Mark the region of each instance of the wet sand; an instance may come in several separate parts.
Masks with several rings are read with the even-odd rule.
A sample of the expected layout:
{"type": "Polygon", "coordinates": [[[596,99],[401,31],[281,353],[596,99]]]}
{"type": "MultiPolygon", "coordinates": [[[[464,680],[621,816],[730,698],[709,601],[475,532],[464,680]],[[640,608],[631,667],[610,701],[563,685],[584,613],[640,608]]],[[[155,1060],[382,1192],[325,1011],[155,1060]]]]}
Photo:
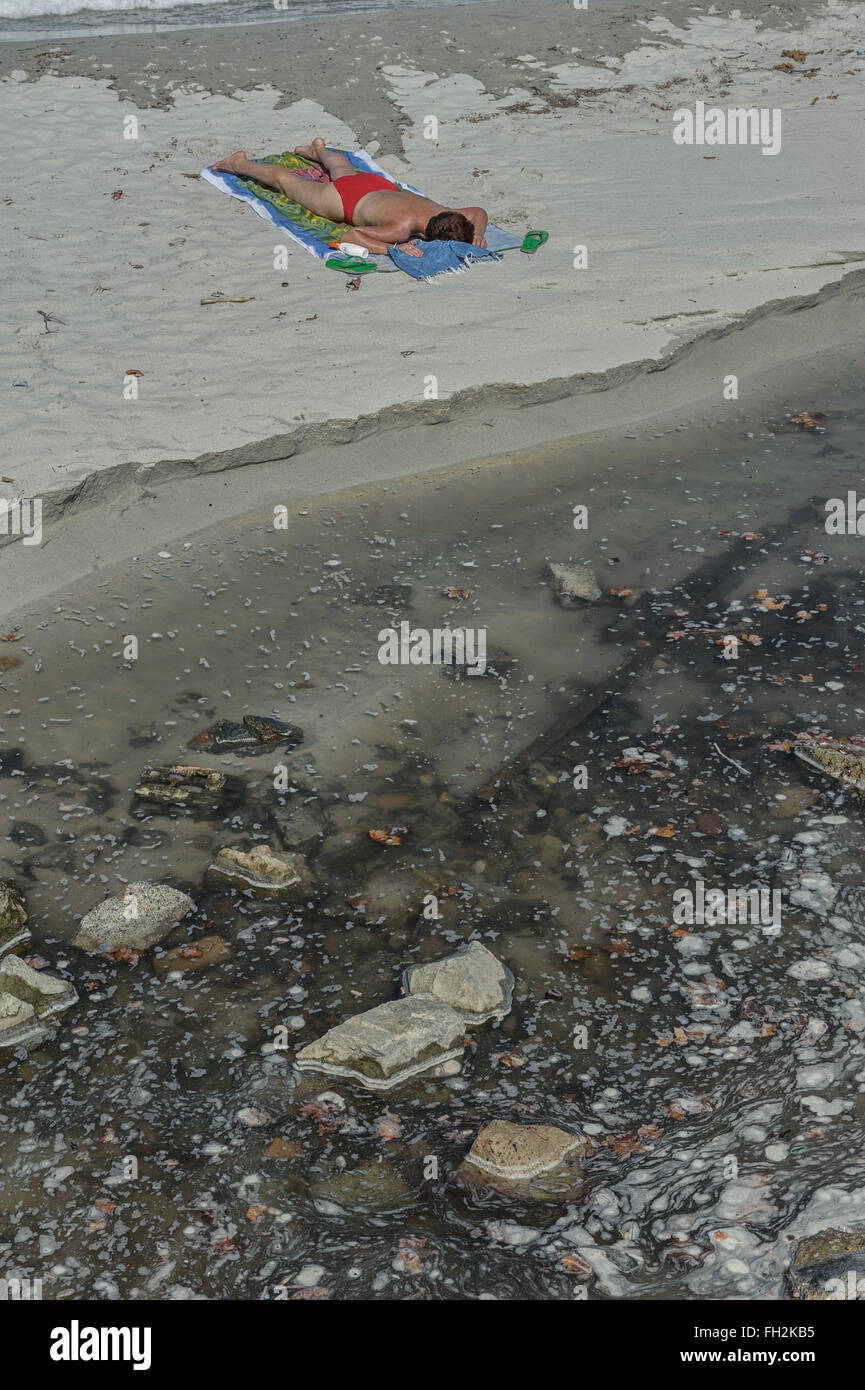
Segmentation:
{"type": "Polygon", "coordinates": [[[856,796],[806,774],[780,743],[802,728],[857,728],[865,694],[857,639],[861,537],[826,535],[824,499],[858,485],[864,462],[861,375],[826,353],[806,396],[591,448],[591,469],[572,445],[460,472],[458,482],[435,474],[308,501],[277,531],[261,513],[224,523],[21,611],[2,690],[2,804],[11,832],[3,865],[24,887],[38,952],[77,987],[80,1002],[35,1051],[8,1059],[0,1093],[5,1200],[19,1237],[5,1254],[13,1275],[45,1278],[47,1298],[142,1299],[305,1297],[308,1286],[333,1299],[571,1299],[579,1282],[593,1299],[781,1298],[791,1238],[863,1216],[854,1077],[861,1068],[860,813],[856,796]],[[474,934],[507,963],[518,981],[511,1015],[478,1031],[457,1077],[419,1077],[385,1098],[341,1082],[338,1114],[307,1107],[328,1079],[294,1074],[293,1051],[348,1015],[397,997],[405,965],[438,958],[474,934]],[[286,756],[292,791],[320,820],[305,849],[324,887],[314,910],[274,905],[206,879],[205,868],[220,845],[296,842],[297,821],[274,819],[274,756],[191,754],[189,741],[215,718],[274,713],[304,729],[304,744],[286,756]],[[466,1190],[454,1176],[477,1129],[492,1116],[559,1124],[591,1138],[584,1200],[576,1211],[466,1190]],[[87,957],[68,944],[77,918],[108,893],[144,876],[190,891],[197,911],[144,960],[87,957]],[[517,660],[504,677],[451,681],[437,668],[383,668],[375,657],[379,629],[403,620],[486,625],[491,644],[517,660]],[[769,941],[757,925],[671,933],[672,893],[699,878],[745,888],[759,882],[783,894],[783,930],[769,941]],[[132,801],[141,768],[181,757],[237,775],[245,788],[219,815],[177,814],[132,801]],[[472,795],[492,771],[595,687],[607,700],[488,804],[472,795]],[[557,607],[542,573],[548,559],[590,561],[604,595],[575,611],[557,607]],[[435,884],[445,906],[439,923],[406,914],[409,897],[435,884]],[[622,685],[616,669],[646,641],[656,644],[640,680],[622,685]],[[410,827],[401,847],[372,844],[368,829],[398,820],[410,827]],[[724,630],[760,638],[728,662],[717,645],[724,630]],[[220,963],[196,963],[195,949],[217,933],[228,947],[220,963]],[[663,781],[628,771],[645,752],[669,772],[663,781]],[[800,408],[825,412],[821,433],[790,424],[800,408]],[[400,899],[383,912],[375,895],[400,874],[400,899]],[[573,531],[576,503],[590,507],[590,532],[573,531]],[[139,659],[124,662],[121,637],[139,635],[139,659]],[[184,947],[192,967],[179,974],[165,950],[184,947]],[[697,593],[690,576],[710,564],[716,579],[697,593]],[[289,1028],[289,1051],[273,1050],[274,1027],[289,1028]],[[588,788],[573,789],[574,764],[588,767],[588,788]],[[588,1028],[587,1046],[575,1049],[574,1024],[588,1028]],[[455,601],[441,591],[456,584],[473,592],[455,601]],[[138,1179],[122,1177],[126,1157],[136,1158],[138,1179]],[[841,891],[851,920],[828,906],[841,891]]]}
{"type": "MultiPolygon", "coordinates": [[[[861,92],[854,6],[794,6],[760,24],[761,6],[708,16],[672,4],[661,11],[579,12],[543,6],[472,8],[297,26],[69,41],[58,54],[51,45],[7,45],[0,57],[10,135],[19,157],[5,189],[14,238],[4,295],[15,328],[4,419],[13,483],[67,509],[124,487],[280,457],[313,443],[349,442],[422,418],[465,412],[502,383],[546,395],[605,388],[657,365],[699,338],[730,334],[734,357],[742,319],[778,300],[793,303],[834,284],[861,261],[862,196],[855,163],[861,92]],[[481,202],[510,231],[546,227],[551,239],[534,258],[511,251],[499,266],[480,266],[453,285],[419,286],[398,275],[365,280],[356,294],[298,247],[277,272],[267,224],[192,176],[228,148],[290,146],[316,128],[334,143],[366,144],[395,172],[456,202],[481,202]],[[781,153],[767,158],[752,145],[706,151],[673,143],[673,112],[698,100],[781,109],[784,121],[781,153]],[[817,55],[788,72],[776,70],[789,46],[817,55]],[[137,400],[124,400],[124,373],[139,371],[137,400]],[[220,292],[248,303],[202,306],[200,301],[220,292]],[[428,113],[440,121],[437,142],[422,135],[428,113]],[[51,175],[27,173],[49,148],[51,175]],[[575,247],[587,247],[588,268],[574,269],[575,247]],[[132,117],[138,138],[123,138],[132,117]]],[[[345,453],[342,483],[368,477],[345,453]]],[[[683,402],[710,389],[695,370],[683,402]]]]}

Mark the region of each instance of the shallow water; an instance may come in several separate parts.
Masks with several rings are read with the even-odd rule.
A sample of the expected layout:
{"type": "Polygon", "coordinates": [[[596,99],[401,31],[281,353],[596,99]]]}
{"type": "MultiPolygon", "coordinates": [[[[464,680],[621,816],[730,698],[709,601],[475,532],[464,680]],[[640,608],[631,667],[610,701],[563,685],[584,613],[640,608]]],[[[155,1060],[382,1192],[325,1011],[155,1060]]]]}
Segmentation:
{"type": "Polygon", "coordinates": [[[0,1268],[45,1281],[45,1297],[125,1298],[371,1298],[779,1298],[791,1239],[824,1225],[865,1223],[865,1175],[859,1151],[863,1067],[861,801],[769,746],[807,728],[861,732],[863,687],[860,536],[826,536],[822,504],[863,477],[863,400],[852,383],[817,383],[826,433],[802,432],[776,417],[722,419],[498,464],[288,508],[287,529],[275,528],[272,509],[189,539],[26,613],[6,650],[21,662],[0,675],[0,805],[8,831],[1,870],[25,891],[37,955],[73,981],[81,999],[36,1050],[0,1054],[0,1268]],[[291,1051],[351,1014],[397,996],[405,966],[444,955],[474,934],[509,964],[518,981],[511,1015],[473,1031],[460,1076],[419,1078],[384,1096],[292,1071],[291,1051]],[[561,1124],[591,1138],[585,1201],[571,1206],[511,1201],[461,1188],[452,1177],[480,1125],[492,1117],[561,1124]],[[168,881],[192,894],[198,911],[136,963],[86,956],[68,944],[78,917],[127,880],[168,881]],[[296,910],[212,883],[204,871],[220,845],[303,844],[323,886],[316,908],[296,910]],[[439,668],[379,664],[378,632],[400,623],[486,627],[489,650],[512,659],[503,674],[451,679],[439,668]],[[219,768],[242,780],[217,816],[165,811],[131,798],[142,768],[178,761],[219,768]],[[707,887],[779,890],[783,926],[675,926],[672,895],[702,878],[707,887]],[[305,742],[293,752],[213,756],[188,747],[208,725],[252,711],[300,724],[305,742]],[[411,894],[437,892],[441,919],[373,920],[360,900],[397,869],[411,894]],[[605,597],[580,609],[559,608],[542,576],[546,560],[591,562],[605,597]],[[475,794],[504,765],[590,693],[597,707],[484,799],[475,794]],[[225,961],[168,975],[163,951],[217,932],[231,949],[225,961]],[[301,1111],[321,1091],[338,1091],[345,1111],[301,1111]],[[372,843],[370,828],[406,831],[400,847],[372,843]],[[273,792],[275,764],[289,768],[290,791],[273,792]],[[589,531],[573,530],[575,505],[589,506],[589,531]],[[616,674],[634,652],[646,658],[635,676],[616,674]],[[273,1048],[278,1025],[291,1029],[288,1052],[273,1048]],[[724,659],[724,634],[739,636],[739,656],[724,659]],[[124,661],[123,637],[138,637],[138,659],[124,661]],[[812,497],[810,517],[788,521],[812,497]]]}

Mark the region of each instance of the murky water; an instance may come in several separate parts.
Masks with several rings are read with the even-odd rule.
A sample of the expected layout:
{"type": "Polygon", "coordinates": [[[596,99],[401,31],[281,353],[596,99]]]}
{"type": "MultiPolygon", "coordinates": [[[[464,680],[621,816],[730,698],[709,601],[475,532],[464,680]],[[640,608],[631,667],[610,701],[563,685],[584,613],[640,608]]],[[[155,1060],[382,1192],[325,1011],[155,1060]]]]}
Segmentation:
{"type": "Polygon", "coordinates": [[[860,536],[826,536],[821,505],[863,477],[862,397],[842,383],[823,399],[825,434],[745,417],[601,445],[592,459],[573,449],[291,508],[283,530],[270,507],[220,532],[203,532],[21,617],[0,682],[0,804],[8,833],[1,870],[24,889],[38,956],[73,981],[81,999],[37,1049],[0,1055],[0,1261],[6,1274],[43,1278],[46,1298],[274,1298],[282,1285],[290,1297],[463,1298],[738,1298],[779,1297],[791,1239],[823,1224],[865,1222],[865,1161],[860,1157],[865,893],[861,799],[805,771],[783,745],[798,730],[861,731],[864,708],[860,536]],[[506,962],[518,980],[511,1015],[473,1031],[460,1076],[418,1078],[383,1097],[292,1071],[292,1051],[273,1047],[279,1024],[299,1047],[349,1015],[398,996],[404,966],[440,957],[474,935],[506,962]],[[523,1203],[459,1187],[452,1177],[481,1124],[492,1118],[558,1123],[591,1139],[584,1203],[523,1203]],[[126,881],[169,881],[192,895],[198,911],[137,961],[87,956],[68,944],[78,918],[126,881]],[[204,871],[221,845],[302,848],[323,886],[316,908],[293,909],[212,883],[204,871]],[[477,677],[378,662],[379,632],[402,623],[485,628],[494,673],[477,677]],[[155,807],[132,797],[141,769],[179,761],[220,769],[240,780],[211,814],[155,807]],[[710,887],[779,891],[783,924],[684,925],[674,920],[675,893],[710,887]],[[297,750],[214,756],[188,746],[211,723],[253,712],[291,720],[305,732],[297,750]],[[605,597],[579,609],[560,609],[543,577],[546,561],[591,562],[605,597]],[[166,951],[217,933],[228,945],[220,961],[191,956],[162,963],[166,951]],[[302,1109],[323,1090],[338,1090],[346,1110],[302,1109]],[[368,838],[369,829],[399,830],[403,844],[385,847],[368,838]],[[440,898],[438,922],[416,912],[427,892],[440,898]],[[589,530],[574,530],[574,506],[589,507],[589,530]],[[288,790],[274,790],[275,765],[289,769],[288,790]]]}

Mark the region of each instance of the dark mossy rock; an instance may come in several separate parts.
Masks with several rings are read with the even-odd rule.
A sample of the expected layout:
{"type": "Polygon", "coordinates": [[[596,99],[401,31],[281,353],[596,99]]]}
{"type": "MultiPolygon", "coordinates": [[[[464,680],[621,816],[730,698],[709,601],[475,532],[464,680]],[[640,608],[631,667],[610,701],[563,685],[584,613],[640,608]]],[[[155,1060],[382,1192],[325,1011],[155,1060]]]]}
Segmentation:
{"type": "Polygon", "coordinates": [[[279,744],[290,750],[303,742],[303,732],[297,726],[269,716],[244,715],[241,723],[223,720],[194,738],[189,746],[203,751],[220,752],[232,751],[242,753],[258,752],[264,747],[279,744]]]}
{"type": "Polygon", "coordinates": [[[865,1232],[846,1232],[832,1227],[799,1241],[786,1276],[792,1298],[801,1301],[832,1301],[850,1299],[865,1301],[865,1232]]]}

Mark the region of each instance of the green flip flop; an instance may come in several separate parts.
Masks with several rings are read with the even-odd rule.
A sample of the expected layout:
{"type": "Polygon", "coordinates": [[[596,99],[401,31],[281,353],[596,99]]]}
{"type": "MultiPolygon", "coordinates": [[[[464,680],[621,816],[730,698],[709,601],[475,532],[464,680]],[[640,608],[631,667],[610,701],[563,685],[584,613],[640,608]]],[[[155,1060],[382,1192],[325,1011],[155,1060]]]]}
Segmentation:
{"type": "Polygon", "coordinates": [[[528,254],[533,254],[543,245],[549,240],[549,233],[542,230],[530,230],[526,233],[520,250],[528,254]]]}
{"type": "Polygon", "coordinates": [[[378,271],[376,264],[362,258],[348,256],[350,257],[332,257],[327,259],[325,263],[327,268],[338,270],[354,275],[358,275],[378,271]]]}

